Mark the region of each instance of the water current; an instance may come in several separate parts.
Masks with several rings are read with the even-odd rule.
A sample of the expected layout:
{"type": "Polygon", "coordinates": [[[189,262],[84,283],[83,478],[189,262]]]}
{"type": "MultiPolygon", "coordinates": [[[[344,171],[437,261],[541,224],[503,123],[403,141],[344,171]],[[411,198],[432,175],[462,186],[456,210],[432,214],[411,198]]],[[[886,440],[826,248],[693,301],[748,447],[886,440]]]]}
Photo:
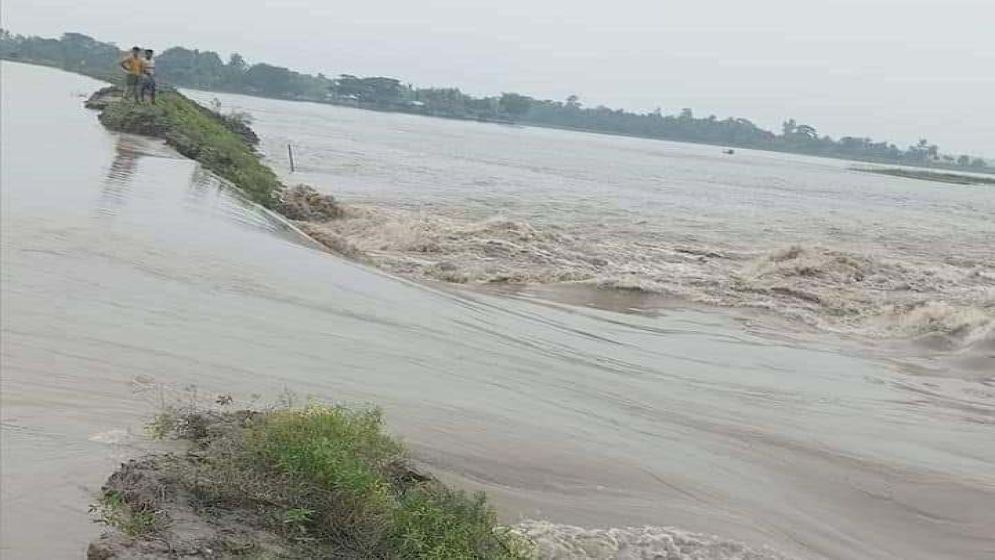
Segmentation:
{"type": "MultiPolygon", "coordinates": [[[[4,559],[78,558],[99,529],[86,514],[97,488],[117,463],[147,449],[141,426],[162,394],[199,398],[228,392],[241,402],[272,399],[285,391],[318,399],[382,405],[391,430],[408,442],[418,459],[456,485],[489,492],[503,520],[534,536],[552,558],[653,558],[982,559],[995,551],[995,383],[980,353],[966,366],[924,367],[934,358],[906,361],[892,349],[877,351],[855,338],[705,308],[645,306],[644,292],[616,292],[580,282],[575,305],[530,291],[491,292],[411,281],[321,250],[286,225],[238,198],[210,175],[153,140],[106,132],[81,101],[99,82],[49,69],[3,63],[2,70],[2,441],[2,551],[4,559]]],[[[564,154],[564,165],[626,176],[631,162],[663,161],[687,174],[713,160],[703,149],[570,133],[449,122],[280,102],[230,98],[253,107],[272,162],[290,130],[301,145],[302,177],[332,187],[332,168],[344,170],[334,182],[343,201],[369,213],[411,213],[464,226],[503,212],[507,221],[539,232],[570,228],[560,211],[581,217],[601,198],[606,224],[618,213],[614,188],[572,190],[567,177],[537,207],[535,195],[508,196],[502,183],[542,190],[519,180],[535,158],[564,154]],[[441,180],[448,160],[414,155],[444,151],[425,139],[426,133],[491,160],[452,166],[452,184],[441,180]],[[628,161],[595,160],[606,143],[632,150],[628,161]],[[462,181],[482,164],[491,180],[473,193],[462,181]],[[409,170],[423,164],[422,188],[411,187],[409,170]],[[534,137],[551,140],[544,154],[536,153],[534,137]],[[384,145],[358,140],[378,134],[384,145]]],[[[785,235],[764,229],[782,219],[776,192],[754,193],[740,186],[740,196],[759,204],[744,221],[717,222],[707,211],[710,195],[650,196],[626,202],[632,213],[668,203],[673,222],[711,221],[738,242],[702,241],[710,228],[689,229],[688,249],[733,253],[754,234],[759,252],[785,235]]],[[[939,208],[960,208],[962,234],[948,245],[950,258],[986,270],[985,225],[972,205],[991,205],[991,196],[925,184],[923,197],[939,208]]],[[[778,192],[788,198],[796,181],[809,190],[831,172],[865,185],[880,181],[821,162],[749,154],[783,171],[778,192]]],[[[887,182],[895,197],[903,189],[924,230],[943,221],[916,203],[914,189],[887,182]]],[[[814,231],[798,242],[808,258],[839,249],[814,231]]],[[[967,300],[939,291],[936,305],[971,306],[967,300]]],[[[387,244],[381,251],[401,261],[411,256],[387,244]]],[[[861,206],[825,193],[826,204],[861,206]]]]}
{"type": "MultiPolygon", "coordinates": [[[[958,355],[965,364],[995,348],[995,189],[874,175],[855,170],[868,164],[743,150],[728,156],[721,148],[532,128],[494,126],[392,114],[372,114],[341,108],[220,95],[224,109],[251,113],[275,168],[287,171],[287,143],[293,144],[299,171],[288,178],[313,184],[347,201],[351,217],[324,228],[342,246],[395,273],[462,283],[573,283],[659,294],[672,299],[736,308],[760,309],[817,328],[874,339],[904,338],[958,355]]],[[[206,102],[215,94],[196,94],[206,102]]]]}

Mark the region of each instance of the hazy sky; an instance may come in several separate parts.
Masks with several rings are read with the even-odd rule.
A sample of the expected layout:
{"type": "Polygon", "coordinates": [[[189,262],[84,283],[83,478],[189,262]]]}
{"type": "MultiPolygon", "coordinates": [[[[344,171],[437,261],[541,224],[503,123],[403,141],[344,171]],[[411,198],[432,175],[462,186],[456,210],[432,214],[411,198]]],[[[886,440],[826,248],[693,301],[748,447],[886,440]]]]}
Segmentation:
{"type": "Polygon", "coordinates": [[[357,0],[353,1],[305,0],[2,0],[2,25],[17,33],[51,35],[74,30],[126,46],[139,44],[160,49],[177,44],[227,53],[238,51],[251,61],[265,61],[311,72],[391,75],[419,85],[455,85],[474,95],[516,91],[543,98],[562,99],[575,92],[588,105],[602,104],[636,110],[695,108],[696,115],[742,116],[775,130],[784,118],[793,117],[835,137],[846,134],[886,138],[904,146],[924,136],[949,151],[995,154],[995,0],[491,0],[357,0]]]}

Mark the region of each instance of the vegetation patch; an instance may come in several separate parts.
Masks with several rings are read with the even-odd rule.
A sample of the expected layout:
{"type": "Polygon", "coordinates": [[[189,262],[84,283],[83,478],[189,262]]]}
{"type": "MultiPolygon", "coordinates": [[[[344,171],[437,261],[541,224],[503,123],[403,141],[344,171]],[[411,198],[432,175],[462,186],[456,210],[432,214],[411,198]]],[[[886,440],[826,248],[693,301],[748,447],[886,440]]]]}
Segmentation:
{"type": "Polygon", "coordinates": [[[154,534],[160,532],[164,527],[165,521],[163,513],[154,507],[154,504],[137,503],[133,500],[127,500],[124,495],[109,484],[104,490],[98,502],[90,507],[91,514],[96,514],[98,522],[113,528],[130,537],[140,537],[154,534]]]}
{"type": "Polygon", "coordinates": [[[854,170],[864,172],[906,178],[941,182],[964,185],[984,184],[991,185],[995,185],[995,178],[961,174],[898,168],[853,168],[854,170]]]}
{"type": "Polygon", "coordinates": [[[518,535],[498,526],[494,512],[482,494],[471,496],[448,487],[409,464],[404,447],[384,432],[381,414],[376,410],[312,405],[304,408],[257,411],[219,412],[191,409],[169,409],[150,423],[150,434],[187,441],[188,453],[155,456],[127,463],[111,476],[93,512],[112,530],[90,545],[89,559],[174,557],[179,550],[185,556],[207,558],[356,558],[369,559],[508,560],[534,558],[533,545],[518,535]]]}
{"type": "Polygon", "coordinates": [[[306,184],[288,188],[284,186],[270,168],[262,163],[255,147],[259,142],[259,138],[248,124],[248,117],[243,114],[226,115],[198,104],[174,90],[166,89],[160,93],[156,104],[122,101],[120,88],[111,86],[102,89],[92,95],[85,105],[89,108],[100,111],[99,119],[108,129],[161,138],[183,155],[200,162],[203,166],[231,182],[250,199],[295,221],[320,223],[343,217],[343,211],[332,195],[322,194],[306,184]]]}
{"type": "Polygon", "coordinates": [[[161,138],[183,155],[200,162],[204,167],[233,183],[253,201],[271,208],[278,204],[284,188],[272,170],[262,163],[252,144],[255,137],[244,123],[206,109],[174,90],[165,90],[160,93],[156,105],[120,101],[120,89],[112,87],[101,90],[90,99],[86,106],[101,110],[100,121],[111,130],[147,135],[161,138]]]}

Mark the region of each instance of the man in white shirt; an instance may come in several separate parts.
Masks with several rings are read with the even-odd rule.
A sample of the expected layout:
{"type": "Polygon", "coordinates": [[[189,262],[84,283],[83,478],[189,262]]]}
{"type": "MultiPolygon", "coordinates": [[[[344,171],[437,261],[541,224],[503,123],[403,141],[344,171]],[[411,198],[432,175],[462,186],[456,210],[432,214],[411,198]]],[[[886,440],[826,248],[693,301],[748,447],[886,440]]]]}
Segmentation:
{"type": "Polygon", "coordinates": [[[155,63],[153,59],[154,50],[147,48],[144,52],[145,57],[144,64],[144,72],[143,81],[141,89],[141,100],[144,101],[147,93],[149,94],[151,103],[156,104],[156,95],[157,85],[155,79],[155,63]]]}

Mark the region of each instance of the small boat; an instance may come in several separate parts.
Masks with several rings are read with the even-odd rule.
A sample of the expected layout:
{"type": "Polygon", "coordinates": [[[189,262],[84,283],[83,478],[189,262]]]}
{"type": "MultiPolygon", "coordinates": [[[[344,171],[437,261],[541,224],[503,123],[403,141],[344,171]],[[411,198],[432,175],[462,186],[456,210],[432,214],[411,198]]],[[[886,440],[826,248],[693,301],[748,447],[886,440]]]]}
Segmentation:
{"type": "Polygon", "coordinates": [[[722,151],[724,152],[722,153],[729,155],[735,154],[735,150],[733,149],[726,149],[722,151]]]}

